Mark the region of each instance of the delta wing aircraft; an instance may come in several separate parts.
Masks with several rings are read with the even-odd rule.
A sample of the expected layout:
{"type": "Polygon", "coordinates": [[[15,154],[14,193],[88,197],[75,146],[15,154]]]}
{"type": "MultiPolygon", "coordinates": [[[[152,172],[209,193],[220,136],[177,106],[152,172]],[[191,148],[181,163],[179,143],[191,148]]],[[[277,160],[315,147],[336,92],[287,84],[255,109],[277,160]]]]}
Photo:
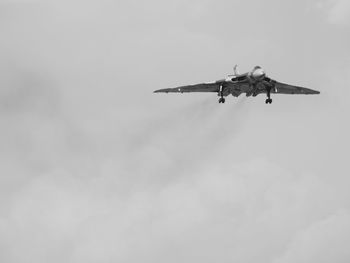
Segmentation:
{"type": "Polygon", "coordinates": [[[234,75],[230,75],[225,79],[220,80],[213,82],[190,85],[173,88],[162,89],[154,91],[156,93],[169,93],[206,92],[212,92],[217,93],[220,98],[218,103],[225,103],[225,97],[231,94],[236,97],[237,97],[243,93],[245,93],[247,97],[252,96],[254,97],[262,93],[267,95],[266,104],[272,104],[271,93],[278,94],[317,94],[321,93],[318,91],[302,87],[282,83],[268,77],[263,69],[259,66],[254,67],[251,71],[240,75],[237,71],[237,64],[234,68],[234,75]]]}

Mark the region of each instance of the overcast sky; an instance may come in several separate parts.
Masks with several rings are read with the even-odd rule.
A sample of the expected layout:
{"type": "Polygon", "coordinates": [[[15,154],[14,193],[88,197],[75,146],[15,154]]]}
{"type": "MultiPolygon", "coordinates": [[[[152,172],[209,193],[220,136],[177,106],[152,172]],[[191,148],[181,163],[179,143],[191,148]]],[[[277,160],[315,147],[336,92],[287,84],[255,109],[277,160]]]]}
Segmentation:
{"type": "Polygon", "coordinates": [[[313,263],[350,262],[350,171],[349,167],[350,57],[350,2],[346,0],[250,1],[234,0],[64,1],[0,0],[0,262],[72,262],[175,262],[313,263]],[[243,73],[258,65],[262,66],[271,78],[321,91],[319,96],[301,96],[273,95],[273,104],[266,106],[264,94],[254,98],[228,96],[225,104],[218,104],[216,94],[152,94],[153,90],[220,79],[232,73],[235,63],[243,73]]]}

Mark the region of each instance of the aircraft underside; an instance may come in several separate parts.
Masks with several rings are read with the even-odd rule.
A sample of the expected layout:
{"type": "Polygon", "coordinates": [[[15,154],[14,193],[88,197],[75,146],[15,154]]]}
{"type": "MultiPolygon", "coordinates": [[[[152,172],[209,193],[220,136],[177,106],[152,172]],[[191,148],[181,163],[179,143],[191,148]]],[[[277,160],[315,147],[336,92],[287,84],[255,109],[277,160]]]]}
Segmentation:
{"type": "Polygon", "coordinates": [[[260,66],[255,66],[252,71],[242,74],[238,74],[235,66],[234,75],[230,75],[225,79],[219,80],[214,82],[202,83],[192,85],[182,86],[175,88],[162,89],[154,91],[156,93],[177,93],[200,92],[214,92],[218,94],[219,98],[219,103],[225,103],[225,97],[231,94],[236,97],[240,96],[243,92],[248,97],[255,97],[260,94],[266,94],[267,98],[265,101],[266,104],[272,104],[271,93],[278,94],[317,94],[321,93],[318,91],[302,87],[286,84],[272,79],[267,76],[265,72],[260,66]]]}
{"type": "Polygon", "coordinates": [[[267,97],[267,98],[265,101],[266,104],[271,104],[272,102],[271,95],[271,91],[272,87],[269,87],[265,88],[265,91],[257,88],[251,88],[247,90],[240,90],[226,91],[225,93],[225,88],[224,90],[223,86],[220,86],[220,89],[218,93],[219,99],[219,103],[225,103],[225,97],[231,94],[232,95],[235,97],[237,97],[241,95],[243,93],[245,93],[247,97],[253,96],[254,97],[262,93],[266,93],[267,97]]]}

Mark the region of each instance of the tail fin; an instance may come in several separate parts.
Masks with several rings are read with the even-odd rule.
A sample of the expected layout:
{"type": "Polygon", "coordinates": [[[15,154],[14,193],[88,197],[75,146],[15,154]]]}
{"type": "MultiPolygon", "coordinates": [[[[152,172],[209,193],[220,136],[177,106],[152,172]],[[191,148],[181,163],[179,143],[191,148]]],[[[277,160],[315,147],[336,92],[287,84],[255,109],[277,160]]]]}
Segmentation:
{"type": "Polygon", "coordinates": [[[235,76],[239,75],[239,71],[237,69],[238,65],[236,64],[234,67],[234,74],[235,76]]]}

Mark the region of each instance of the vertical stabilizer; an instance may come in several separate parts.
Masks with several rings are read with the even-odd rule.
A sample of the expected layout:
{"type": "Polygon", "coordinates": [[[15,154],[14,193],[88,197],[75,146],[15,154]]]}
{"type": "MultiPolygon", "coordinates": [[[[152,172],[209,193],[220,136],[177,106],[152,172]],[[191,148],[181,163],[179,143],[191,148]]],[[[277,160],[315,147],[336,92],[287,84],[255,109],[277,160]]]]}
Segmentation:
{"type": "Polygon", "coordinates": [[[238,65],[236,64],[234,67],[234,74],[235,76],[239,75],[238,68],[237,70],[238,65]]]}

